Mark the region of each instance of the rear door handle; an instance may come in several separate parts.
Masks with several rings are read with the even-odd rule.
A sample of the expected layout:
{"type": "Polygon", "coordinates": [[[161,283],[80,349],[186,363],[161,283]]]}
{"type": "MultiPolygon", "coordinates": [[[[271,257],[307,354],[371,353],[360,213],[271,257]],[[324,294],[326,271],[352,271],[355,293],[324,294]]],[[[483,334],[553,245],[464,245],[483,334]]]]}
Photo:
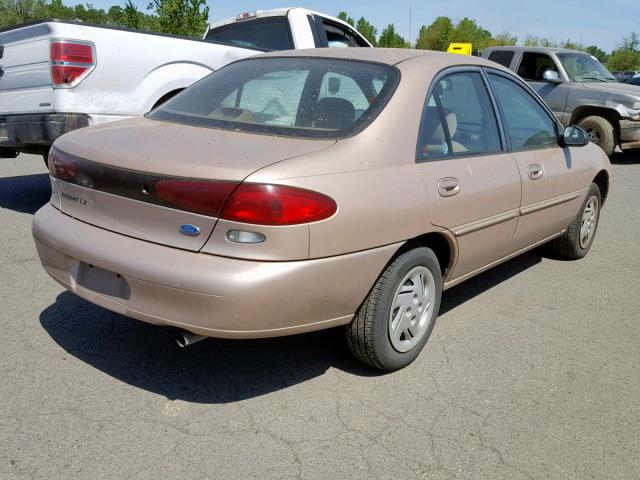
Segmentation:
{"type": "Polygon", "coordinates": [[[445,197],[454,196],[460,192],[460,188],[459,179],[452,177],[446,177],[438,180],[438,191],[441,196],[445,197]]]}
{"type": "Polygon", "coordinates": [[[544,170],[542,166],[538,164],[530,164],[527,169],[529,178],[532,180],[536,180],[541,178],[544,174],[544,170]]]}

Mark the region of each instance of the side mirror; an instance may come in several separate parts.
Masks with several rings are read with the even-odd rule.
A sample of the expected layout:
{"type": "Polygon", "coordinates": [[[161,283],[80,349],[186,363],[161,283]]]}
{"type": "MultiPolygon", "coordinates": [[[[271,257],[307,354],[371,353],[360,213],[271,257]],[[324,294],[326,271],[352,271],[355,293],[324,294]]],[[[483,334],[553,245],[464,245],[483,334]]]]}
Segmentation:
{"type": "Polygon", "coordinates": [[[550,70],[545,70],[543,73],[543,80],[547,82],[557,84],[561,83],[561,80],[557,71],[549,69],[550,70]]]}
{"type": "Polygon", "coordinates": [[[572,125],[565,128],[562,133],[561,138],[561,145],[564,147],[575,146],[579,147],[586,146],[590,140],[589,135],[584,129],[576,125],[572,125]]]}

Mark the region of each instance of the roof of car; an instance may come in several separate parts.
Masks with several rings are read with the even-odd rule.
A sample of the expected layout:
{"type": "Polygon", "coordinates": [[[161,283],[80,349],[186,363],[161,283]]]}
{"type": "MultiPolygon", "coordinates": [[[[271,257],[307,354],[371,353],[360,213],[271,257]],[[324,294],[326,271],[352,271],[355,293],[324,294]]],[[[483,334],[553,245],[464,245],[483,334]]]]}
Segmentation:
{"type": "Polygon", "coordinates": [[[486,51],[504,50],[509,51],[522,51],[542,53],[577,53],[589,55],[587,52],[583,52],[575,50],[563,48],[547,47],[537,47],[515,46],[497,46],[495,47],[490,47],[485,50],[486,51]]]}
{"type": "Polygon", "coordinates": [[[311,57],[356,60],[375,62],[393,65],[418,57],[429,57],[435,59],[437,58],[439,62],[446,63],[453,65],[463,64],[472,65],[494,65],[493,63],[479,57],[416,49],[367,48],[325,48],[321,49],[307,49],[269,52],[264,54],[259,55],[259,57],[311,57]]]}

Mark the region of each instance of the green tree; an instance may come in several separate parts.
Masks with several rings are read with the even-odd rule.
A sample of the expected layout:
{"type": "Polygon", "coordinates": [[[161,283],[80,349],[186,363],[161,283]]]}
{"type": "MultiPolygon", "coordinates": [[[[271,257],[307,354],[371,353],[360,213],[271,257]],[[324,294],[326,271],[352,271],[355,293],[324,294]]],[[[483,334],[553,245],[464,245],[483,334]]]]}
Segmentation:
{"type": "Polygon", "coordinates": [[[623,38],[616,49],[612,52],[606,64],[610,71],[615,71],[636,70],[640,69],[640,35],[634,32],[633,32],[628,36],[623,38]]]}
{"type": "Polygon", "coordinates": [[[505,31],[495,35],[494,34],[487,44],[488,47],[495,46],[515,46],[518,41],[518,37],[511,35],[509,32],[505,31]]]}
{"type": "Polygon", "coordinates": [[[401,36],[395,31],[395,27],[393,24],[389,24],[382,32],[380,37],[378,41],[378,46],[382,48],[410,48],[410,44],[401,36]]]}
{"type": "Polygon", "coordinates": [[[528,47],[557,47],[560,45],[556,41],[547,37],[527,36],[524,41],[524,45],[528,47]]]}
{"type": "Polygon", "coordinates": [[[351,25],[351,26],[355,26],[355,24],[354,19],[348,16],[347,12],[343,11],[339,13],[337,18],[351,25]]]}
{"type": "Polygon", "coordinates": [[[492,37],[491,33],[485,29],[481,28],[476,22],[477,21],[465,17],[458,23],[451,33],[449,38],[450,42],[472,43],[474,48],[481,50],[487,47],[492,37]]]}
{"type": "Polygon", "coordinates": [[[125,4],[125,8],[122,12],[121,21],[123,26],[130,28],[140,28],[141,19],[142,13],[138,11],[137,5],[133,4],[132,0],[127,0],[125,4]]]}
{"type": "Polygon", "coordinates": [[[153,10],[157,18],[157,25],[160,32],[198,37],[203,35],[208,25],[209,8],[206,4],[206,0],[153,0],[148,6],[148,10],[153,10]]]}
{"type": "Polygon", "coordinates": [[[356,25],[356,29],[375,47],[377,44],[377,29],[369,22],[362,16],[358,21],[356,25]]]}
{"type": "Polygon", "coordinates": [[[419,32],[417,41],[416,42],[416,48],[421,49],[441,51],[446,51],[450,41],[451,32],[453,31],[454,25],[449,17],[440,16],[436,18],[432,24],[428,26],[422,26],[419,32]]]}

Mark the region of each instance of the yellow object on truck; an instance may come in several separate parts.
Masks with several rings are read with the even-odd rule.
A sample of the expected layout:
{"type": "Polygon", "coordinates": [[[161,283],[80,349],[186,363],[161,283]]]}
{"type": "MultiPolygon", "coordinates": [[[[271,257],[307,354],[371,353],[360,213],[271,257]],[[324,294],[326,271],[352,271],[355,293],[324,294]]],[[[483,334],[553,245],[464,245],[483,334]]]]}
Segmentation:
{"type": "Polygon", "coordinates": [[[449,53],[465,55],[472,55],[473,52],[471,43],[451,43],[446,51],[449,53]]]}

